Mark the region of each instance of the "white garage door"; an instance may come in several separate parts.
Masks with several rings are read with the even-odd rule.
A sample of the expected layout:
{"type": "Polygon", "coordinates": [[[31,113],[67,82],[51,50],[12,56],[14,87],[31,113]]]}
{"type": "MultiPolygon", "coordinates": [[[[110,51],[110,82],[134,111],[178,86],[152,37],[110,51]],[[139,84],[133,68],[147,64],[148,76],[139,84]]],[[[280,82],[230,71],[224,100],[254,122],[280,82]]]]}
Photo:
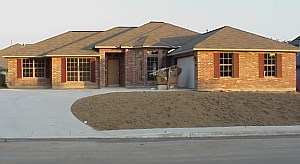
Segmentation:
{"type": "Polygon", "coordinates": [[[179,75],[178,80],[178,84],[180,88],[194,88],[194,57],[192,56],[190,57],[186,57],[177,59],[177,64],[181,69],[182,67],[182,73],[179,75]]]}

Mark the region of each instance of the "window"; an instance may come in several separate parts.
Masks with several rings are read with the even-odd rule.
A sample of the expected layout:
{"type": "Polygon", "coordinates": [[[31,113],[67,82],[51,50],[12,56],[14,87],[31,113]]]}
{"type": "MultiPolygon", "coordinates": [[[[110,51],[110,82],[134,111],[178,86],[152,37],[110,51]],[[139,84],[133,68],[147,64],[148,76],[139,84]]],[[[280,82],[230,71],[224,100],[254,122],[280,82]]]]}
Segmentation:
{"type": "Polygon", "coordinates": [[[67,58],[67,81],[90,81],[90,59],[88,58],[67,58]]]}
{"type": "Polygon", "coordinates": [[[46,68],[45,60],[43,59],[35,59],[34,61],[35,73],[35,77],[45,77],[45,66],[46,68]]]}
{"type": "Polygon", "coordinates": [[[23,77],[32,77],[41,78],[45,77],[45,72],[46,64],[45,59],[37,59],[31,58],[29,59],[23,59],[23,65],[22,63],[23,73],[23,77]]]}
{"type": "Polygon", "coordinates": [[[220,56],[220,77],[233,77],[233,53],[221,53],[220,56]]]}
{"type": "Polygon", "coordinates": [[[264,54],[264,76],[269,77],[276,77],[276,54],[264,54]]]}
{"type": "Polygon", "coordinates": [[[149,81],[155,81],[155,76],[150,73],[152,73],[158,70],[158,57],[148,57],[147,60],[147,76],[148,74],[147,79],[149,81]]]}
{"type": "Polygon", "coordinates": [[[79,69],[80,77],[80,81],[90,81],[90,59],[88,58],[79,58],[79,69]]]}

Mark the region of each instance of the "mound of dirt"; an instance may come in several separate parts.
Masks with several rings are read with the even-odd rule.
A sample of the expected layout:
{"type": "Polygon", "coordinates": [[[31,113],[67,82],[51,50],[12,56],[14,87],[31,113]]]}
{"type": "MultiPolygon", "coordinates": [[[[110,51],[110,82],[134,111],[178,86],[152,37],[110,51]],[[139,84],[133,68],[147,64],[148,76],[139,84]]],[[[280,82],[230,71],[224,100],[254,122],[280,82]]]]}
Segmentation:
{"type": "Polygon", "coordinates": [[[197,127],[213,127],[236,126],[257,126],[300,125],[300,93],[272,93],[250,92],[216,92],[176,91],[174,92],[141,92],[119,93],[114,93],[89,97],[78,100],[72,105],[72,112],[82,122],[87,121],[87,124],[95,129],[100,130],[133,129],[150,128],[174,128],[197,127]]]}

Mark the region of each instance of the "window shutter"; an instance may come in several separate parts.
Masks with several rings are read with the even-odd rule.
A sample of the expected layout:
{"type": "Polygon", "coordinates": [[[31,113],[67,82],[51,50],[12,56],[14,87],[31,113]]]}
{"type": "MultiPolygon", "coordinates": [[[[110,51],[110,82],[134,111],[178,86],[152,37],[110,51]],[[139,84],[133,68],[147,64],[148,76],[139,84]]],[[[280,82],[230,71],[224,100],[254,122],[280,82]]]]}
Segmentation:
{"type": "Polygon", "coordinates": [[[234,54],[233,57],[234,58],[233,61],[233,73],[234,73],[233,77],[235,78],[239,78],[239,54],[234,54]]]}
{"type": "Polygon", "coordinates": [[[219,53],[215,53],[214,56],[214,78],[220,78],[220,54],[219,53]]]}
{"type": "Polygon", "coordinates": [[[22,78],[22,59],[18,58],[20,59],[17,59],[17,78],[22,78]]]}
{"type": "Polygon", "coordinates": [[[61,82],[64,83],[66,82],[66,58],[61,58],[61,82]]]}
{"type": "Polygon", "coordinates": [[[265,74],[264,76],[264,54],[259,54],[259,78],[264,78],[265,74]]]}
{"type": "Polygon", "coordinates": [[[90,69],[91,73],[91,82],[96,82],[96,77],[95,73],[96,67],[96,58],[92,58],[91,61],[91,71],[90,69]]]}
{"type": "Polygon", "coordinates": [[[277,76],[276,74],[277,78],[282,78],[282,54],[278,54],[276,55],[277,57],[277,66],[276,64],[277,70],[276,69],[277,72],[277,76]]]}
{"type": "Polygon", "coordinates": [[[52,71],[51,68],[51,62],[52,64],[51,58],[46,58],[46,78],[50,78],[51,76],[52,71]]]}

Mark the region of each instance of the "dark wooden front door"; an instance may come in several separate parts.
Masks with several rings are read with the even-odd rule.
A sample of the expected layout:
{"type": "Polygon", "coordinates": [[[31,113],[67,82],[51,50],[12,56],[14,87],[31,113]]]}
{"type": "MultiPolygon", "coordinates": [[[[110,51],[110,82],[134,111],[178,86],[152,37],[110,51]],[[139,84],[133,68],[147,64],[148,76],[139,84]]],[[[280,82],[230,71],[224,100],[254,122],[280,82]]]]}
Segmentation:
{"type": "Polygon", "coordinates": [[[110,86],[118,86],[120,85],[119,78],[120,78],[119,75],[119,59],[117,58],[110,58],[108,59],[107,60],[107,85],[110,86]]]}

